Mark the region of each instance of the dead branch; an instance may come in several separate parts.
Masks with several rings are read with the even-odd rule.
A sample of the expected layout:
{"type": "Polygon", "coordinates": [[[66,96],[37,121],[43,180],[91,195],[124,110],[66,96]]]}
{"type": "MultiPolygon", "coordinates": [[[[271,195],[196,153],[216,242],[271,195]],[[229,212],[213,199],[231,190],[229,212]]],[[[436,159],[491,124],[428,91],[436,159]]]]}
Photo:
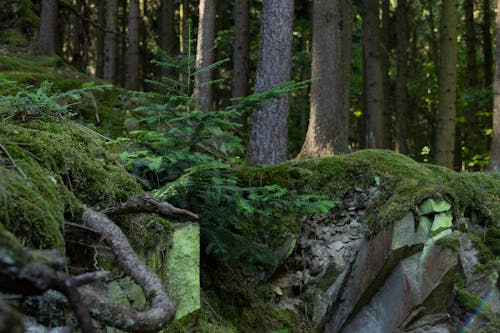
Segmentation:
{"type": "MultiPolygon", "coordinates": [[[[146,266],[137,256],[120,228],[102,212],[97,212],[91,209],[86,209],[82,216],[82,221],[88,226],[104,236],[122,269],[141,287],[146,297],[150,297],[150,309],[142,312],[129,308],[111,300],[87,287],[80,288],[84,303],[91,308],[91,314],[98,320],[106,324],[126,331],[139,332],[155,332],[163,328],[172,319],[175,312],[175,304],[168,296],[159,277],[146,266]]],[[[129,209],[129,213],[138,211],[129,209]]]]}
{"type": "Polygon", "coordinates": [[[30,257],[29,251],[23,251],[24,255],[30,262],[23,264],[16,263],[9,260],[0,262],[0,285],[2,290],[23,295],[38,295],[50,289],[61,292],[67,299],[77,319],[80,328],[83,333],[92,333],[96,332],[87,308],[82,301],[80,293],[77,286],[85,282],[88,283],[96,281],[87,276],[84,279],[80,278],[73,278],[68,276],[64,273],[56,270],[45,263],[30,257]]]}
{"type": "Polygon", "coordinates": [[[183,215],[198,219],[198,215],[187,210],[176,207],[167,202],[160,202],[150,197],[144,196],[132,196],[124,203],[116,207],[107,208],[101,211],[101,213],[109,215],[122,215],[142,213],[156,213],[165,216],[181,216],[183,215]]]}

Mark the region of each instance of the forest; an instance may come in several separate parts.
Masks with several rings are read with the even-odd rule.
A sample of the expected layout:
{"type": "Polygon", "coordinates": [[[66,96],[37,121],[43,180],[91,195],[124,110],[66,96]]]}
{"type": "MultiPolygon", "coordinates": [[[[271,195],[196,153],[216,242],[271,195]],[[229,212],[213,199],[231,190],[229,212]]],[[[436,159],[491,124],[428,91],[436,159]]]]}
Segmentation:
{"type": "Polygon", "coordinates": [[[500,326],[500,73],[500,29],[499,0],[245,0],[227,1],[203,0],[0,0],[0,332],[344,332],[499,332],[500,326]]]}

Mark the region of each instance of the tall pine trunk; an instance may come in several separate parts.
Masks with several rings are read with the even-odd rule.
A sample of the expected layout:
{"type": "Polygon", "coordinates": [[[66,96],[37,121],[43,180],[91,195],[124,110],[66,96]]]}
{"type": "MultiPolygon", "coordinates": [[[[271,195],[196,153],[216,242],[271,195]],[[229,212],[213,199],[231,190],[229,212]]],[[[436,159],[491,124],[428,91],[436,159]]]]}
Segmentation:
{"type": "Polygon", "coordinates": [[[104,40],[104,49],[103,78],[114,84],[118,83],[117,76],[118,47],[118,4],[117,0],[106,0],[106,30],[104,40]]]}
{"type": "MultiPolygon", "coordinates": [[[[495,23],[496,23],[496,45],[498,45],[496,48],[496,57],[495,59],[496,65],[494,83],[494,100],[493,123],[493,133],[490,154],[490,160],[489,169],[492,171],[500,172],[500,46],[500,23],[500,13],[497,12],[495,23]]],[[[497,10],[500,10],[500,0],[496,1],[497,10]]]]}
{"type": "Polygon", "coordinates": [[[203,111],[208,111],[212,108],[213,98],[213,85],[207,83],[213,80],[213,70],[202,70],[214,63],[215,57],[214,46],[215,48],[215,21],[216,15],[215,0],[201,0],[199,6],[199,16],[197,40],[196,67],[198,73],[195,77],[195,88],[193,96],[196,104],[199,109],[203,111]]]}
{"type": "Polygon", "coordinates": [[[44,55],[56,55],[58,48],[58,20],[59,8],[57,0],[42,0],[41,3],[40,28],[39,33],[38,48],[40,53],[44,55]]]}
{"type": "MultiPolygon", "coordinates": [[[[294,6],[294,0],[263,0],[262,7],[259,49],[259,53],[254,91],[258,93],[274,88],[290,80],[291,74],[291,61],[294,6]]],[[[247,156],[249,163],[253,164],[266,163],[278,163],[287,160],[289,100],[289,95],[284,95],[263,108],[252,111],[252,125],[247,156]]]]}
{"type": "Polygon", "coordinates": [[[383,91],[384,89],[383,98],[384,110],[383,114],[384,122],[384,137],[381,148],[392,149],[392,125],[391,102],[390,95],[391,97],[391,90],[389,70],[390,66],[389,56],[390,54],[390,45],[389,41],[391,32],[390,29],[390,0],[381,0],[381,9],[382,13],[381,18],[381,49],[383,80],[383,91]]]}
{"type": "Polygon", "coordinates": [[[407,154],[408,150],[407,139],[408,141],[408,91],[407,87],[408,81],[408,50],[409,38],[408,15],[408,0],[398,0],[396,12],[396,35],[397,41],[396,52],[397,72],[395,93],[396,101],[396,143],[395,150],[400,153],[407,154]]]}
{"type": "MultiPolygon", "coordinates": [[[[232,90],[232,98],[238,98],[246,96],[250,93],[249,74],[250,39],[249,8],[249,0],[234,1],[234,34],[233,51],[232,90]]],[[[248,133],[248,114],[246,111],[242,116],[241,122],[242,124],[242,133],[248,133]]],[[[235,99],[232,104],[238,103],[235,99]]]]}
{"type": "Polygon", "coordinates": [[[457,73],[457,32],[458,10],[458,0],[443,0],[441,14],[440,34],[440,39],[439,86],[439,103],[435,151],[434,157],[437,164],[451,168],[453,167],[455,147],[456,113],[456,95],[457,73]]]}
{"type": "Polygon", "coordinates": [[[174,0],[162,0],[161,6],[160,19],[160,38],[159,38],[161,50],[165,51],[168,56],[172,57],[175,52],[175,44],[174,11],[174,0]]]}
{"type": "Polygon", "coordinates": [[[304,144],[301,151],[301,155],[308,155],[323,156],[347,151],[348,137],[348,115],[345,111],[343,93],[344,95],[343,71],[348,69],[343,68],[341,23],[342,19],[342,0],[313,0],[313,29],[311,77],[316,80],[311,83],[311,100],[309,124],[304,144]]]}
{"type": "Polygon", "coordinates": [[[384,99],[384,78],[381,39],[381,33],[379,12],[380,8],[378,0],[363,0],[363,35],[364,57],[364,86],[365,108],[366,123],[365,144],[366,148],[383,148],[385,141],[386,131],[384,114],[386,105],[384,99]]]}
{"type": "Polygon", "coordinates": [[[128,21],[128,39],[127,62],[127,78],[125,84],[125,88],[133,90],[139,90],[140,86],[140,77],[139,44],[139,18],[140,14],[139,5],[139,0],[130,0],[129,8],[128,21]]]}
{"type": "Polygon", "coordinates": [[[467,72],[468,82],[470,87],[477,87],[478,80],[477,75],[476,44],[475,28],[474,17],[474,0],[465,0],[463,5],[464,9],[465,19],[465,35],[466,39],[467,61],[467,72]]]}
{"type": "Polygon", "coordinates": [[[484,63],[484,76],[485,74],[484,84],[486,88],[490,88],[492,84],[493,74],[493,57],[492,48],[491,25],[491,13],[492,13],[490,0],[483,0],[483,41],[484,63]]]}
{"type": "Polygon", "coordinates": [[[96,30],[96,54],[95,58],[96,64],[96,77],[100,78],[104,77],[104,41],[105,32],[104,32],[106,24],[106,1],[99,1],[97,9],[98,21],[98,26],[96,30]]]}
{"type": "Polygon", "coordinates": [[[345,119],[344,130],[346,130],[345,137],[343,144],[334,147],[334,151],[337,153],[349,153],[349,117],[351,104],[350,99],[352,64],[352,43],[353,21],[352,3],[348,0],[341,0],[342,21],[341,26],[341,46],[342,68],[343,96],[343,112],[345,119]]]}

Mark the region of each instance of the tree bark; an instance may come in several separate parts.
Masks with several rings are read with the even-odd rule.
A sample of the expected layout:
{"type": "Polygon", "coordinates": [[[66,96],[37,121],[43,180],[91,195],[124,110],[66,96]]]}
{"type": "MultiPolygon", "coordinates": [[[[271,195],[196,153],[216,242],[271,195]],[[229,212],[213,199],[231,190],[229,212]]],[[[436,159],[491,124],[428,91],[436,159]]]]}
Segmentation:
{"type": "MultiPolygon", "coordinates": [[[[493,131],[491,147],[490,152],[490,159],[489,168],[491,171],[500,172],[500,47],[496,47],[496,58],[495,60],[496,64],[494,86],[494,99],[493,122],[493,131]]],[[[496,23],[496,45],[500,45],[500,13],[497,12],[495,23],[496,23]]],[[[497,11],[500,10],[500,0],[496,0],[497,11]]]]}
{"type": "Polygon", "coordinates": [[[128,40],[127,63],[127,78],[125,84],[125,88],[133,90],[139,90],[140,86],[140,78],[139,45],[139,23],[140,15],[139,4],[139,0],[130,0],[128,18],[128,40]]]}
{"type": "Polygon", "coordinates": [[[467,59],[467,75],[470,88],[471,87],[477,87],[478,82],[477,75],[476,45],[475,27],[474,18],[474,0],[465,0],[463,5],[464,9],[465,17],[465,35],[466,39],[467,59]]]}
{"type": "Polygon", "coordinates": [[[389,72],[390,64],[389,58],[390,52],[390,44],[389,42],[391,33],[390,28],[390,10],[391,6],[389,0],[382,0],[381,5],[382,16],[381,25],[381,47],[383,82],[383,98],[384,110],[383,114],[384,122],[384,138],[382,144],[382,148],[388,149],[392,149],[392,123],[391,100],[390,98],[391,94],[391,85],[389,72]]]}
{"type": "MultiPolygon", "coordinates": [[[[290,80],[291,74],[291,60],[294,7],[294,0],[263,0],[262,7],[259,49],[259,53],[254,91],[258,93],[274,88],[290,80]]],[[[289,95],[284,95],[263,108],[253,111],[252,118],[252,124],[247,156],[248,162],[252,164],[269,163],[278,163],[287,160],[288,133],[289,95]]]]}
{"type": "Polygon", "coordinates": [[[214,63],[215,58],[215,54],[214,50],[215,46],[215,32],[216,4],[215,0],[201,0],[199,6],[199,16],[197,40],[196,67],[195,84],[193,96],[197,107],[203,111],[208,111],[212,109],[213,97],[213,85],[208,83],[213,80],[213,70],[206,70],[206,68],[214,63]]]}
{"type": "Polygon", "coordinates": [[[343,111],[347,122],[344,129],[346,130],[345,145],[340,145],[333,149],[338,153],[349,153],[349,117],[351,105],[350,99],[351,95],[350,93],[351,85],[352,61],[352,43],[353,21],[352,3],[348,0],[341,1],[342,19],[341,29],[342,59],[342,65],[343,99],[343,111]]]}
{"type": "Polygon", "coordinates": [[[59,8],[57,0],[42,0],[41,3],[40,28],[39,33],[39,43],[38,47],[41,54],[46,55],[54,55],[57,53],[58,43],[58,20],[59,8]]]}
{"type": "Polygon", "coordinates": [[[484,86],[489,89],[492,85],[493,75],[493,55],[492,48],[491,25],[491,5],[490,0],[483,0],[483,41],[484,63],[484,73],[485,77],[484,82],[484,86]]]}
{"type": "Polygon", "coordinates": [[[344,85],[343,68],[341,23],[342,19],[342,0],[313,0],[313,32],[311,77],[316,80],[311,83],[311,100],[309,124],[304,144],[301,151],[301,155],[306,155],[324,156],[347,151],[348,118],[344,108],[344,85]]]}
{"type": "Polygon", "coordinates": [[[106,0],[106,29],[104,45],[104,63],[103,74],[104,78],[114,84],[118,81],[116,76],[117,70],[117,64],[118,44],[117,40],[118,32],[118,27],[117,23],[118,15],[118,5],[117,0],[106,0]]]}
{"type": "Polygon", "coordinates": [[[100,78],[104,78],[104,50],[105,40],[104,42],[105,34],[104,29],[106,26],[106,1],[99,1],[97,9],[98,13],[98,23],[99,27],[96,31],[96,73],[96,77],[100,78]]]}
{"type": "MultiPolygon", "coordinates": [[[[250,39],[249,4],[249,0],[234,1],[234,36],[233,51],[232,90],[232,98],[235,99],[247,96],[250,92],[249,75],[250,39]]],[[[241,120],[243,133],[248,133],[248,113],[245,112],[242,116],[241,120]]],[[[238,100],[233,100],[233,104],[237,104],[238,100]]]]}
{"type": "Polygon", "coordinates": [[[442,5],[440,32],[440,43],[441,47],[440,52],[439,75],[439,103],[435,151],[434,157],[437,164],[451,168],[453,167],[455,146],[456,114],[456,95],[457,73],[457,32],[458,10],[458,0],[443,0],[442,5]]]}
{"type": "Polygon", "coordinates": [[[366,148],[383,148],[385,140],[386,132],[384,114],[386,105],[384,99],[384,79],[382,51],[381,31],[379,13],[380,8],[378,0],[363,0],[363,30],[364,64],[365,78],[364,86],[365,108],[366,123],[365,144],[366,148]]]}
{"type": "Polygon", "coordinates": [[[174,23],[174,0],[162,0],[161,6],[160,19],[160,46],[165,53],[169,56],[173,56],[175,52],[175,40],[174,30],[175,32],[174,23]]]}
{"type": "Polygon", "coordinates": [[[397,57],[396,62],[397,72],[395,93],[396,101],[396,143],[395,150],[400,153],[407,154],[408,150],[407,140],[408,138],[408,91],[407,87],[408,79],[408,48],[409,40],[408,13],[408,4],[407,0],[398,0],[396,12],[396,28],[397,38],[396,55],[397,57]]]}

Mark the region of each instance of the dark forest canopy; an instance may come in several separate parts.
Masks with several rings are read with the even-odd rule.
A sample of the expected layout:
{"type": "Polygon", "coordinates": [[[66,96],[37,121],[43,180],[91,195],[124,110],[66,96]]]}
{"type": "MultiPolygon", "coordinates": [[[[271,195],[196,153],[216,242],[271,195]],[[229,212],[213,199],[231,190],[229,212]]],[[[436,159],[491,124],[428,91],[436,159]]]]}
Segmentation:
{"type": "Polygon", "coordinates": [[[300,154],[336,154],[366,148],[384,148],[396,150],[419,160],[427,160],[458,169],[479,170],[486,168],[491,154],[493,166],[498,164],[498,129],[492,127],[493,105],[495,22],[495,1],[406,1],[371,0],[355,1],[213,1],[176,1],[172,0],[140,1],[109,0],[31,1],[3,0],[0,30],[3,41],[12,45],[29,45],[32,52],[58,55],[76,67],[120,86],[148,91],[153,88],[146,80],[173,77],[173,72],[154,65],[153,60],[161,61],[167,57],[177,60],[187,56],[190,49],[198,70],[225,59],[229,60],[209,71],[202,71],[189,88],[199,99],[198,107],[217,111],[231,104],[231,97],[240,97],[290,81],[314,80],[309,88],[297,90],[290,94],[290,102],[277,107],[267,106],[267,111],[243,115],[240,135],[250,144],[249,159],[257,161],[251,156],[262,143],[256,144],[263,137],[270,146],[279,147],[280,152],[262,152],[269,155],[278,154],[280,160],[292,158],[300,154]],[[286,43],[287,33],[292,42],[289,54],[277,54],[286,43]],[[272,12],[280,13],[269,21],[280,28],[266,26],[266,19],[272,12]],[[262,114],[276,114],[275,119],[258,120],[262,114]],[[272,59],[291,67],[280,70],[272,59]],[[276,130],[266,133],[264,122],[276,130]],[[283,30],[286,24],[294,24],[289,31],[283,30]]]}

